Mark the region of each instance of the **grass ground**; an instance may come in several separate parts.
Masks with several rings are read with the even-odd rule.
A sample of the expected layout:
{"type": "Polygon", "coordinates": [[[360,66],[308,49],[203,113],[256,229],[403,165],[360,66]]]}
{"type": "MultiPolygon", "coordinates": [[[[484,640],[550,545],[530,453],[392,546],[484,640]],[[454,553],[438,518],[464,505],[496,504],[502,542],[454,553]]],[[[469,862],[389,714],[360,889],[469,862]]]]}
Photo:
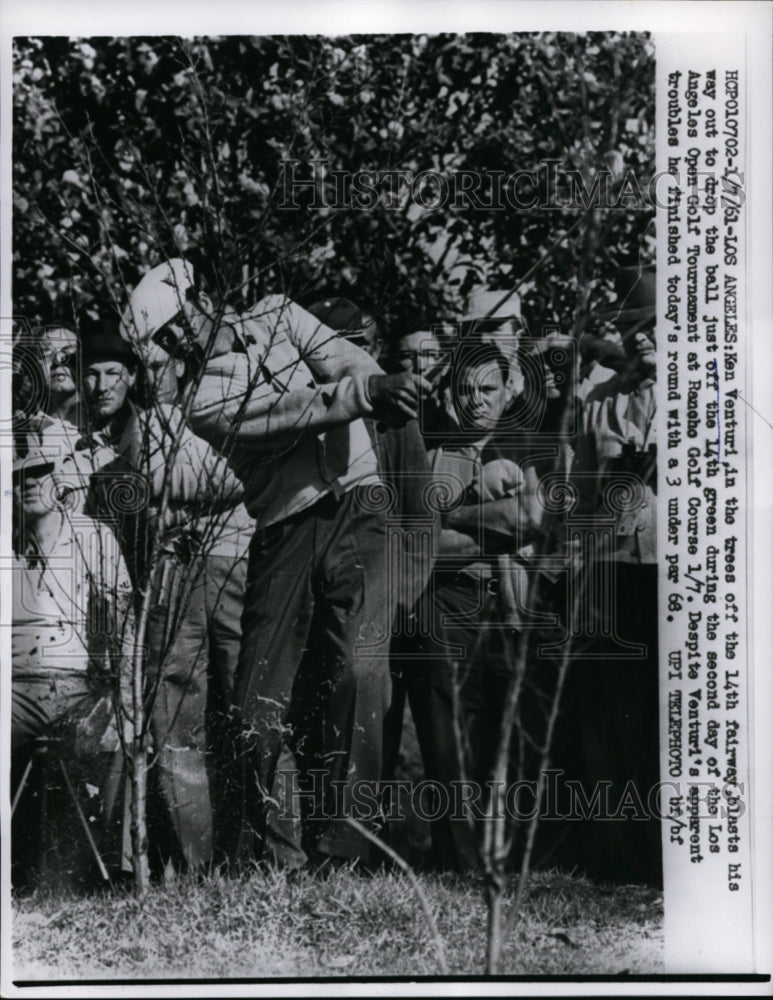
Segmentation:
{"type": "MultiPolygon", "coordinates": [[[[437,951],[425,916],[407,877],[397,870],[364,875],[345,868],[323,875],[288,878],[283,872],[257,872],[239,878],[215,875],[202,881],[182,878],[170,887],[155,886],[142,902],[127,889],[83,897],[39,893],[13,900],[14,979],[80,979],[333,977],[337,976],[416,977],[438,975],[437,951]]],[[[642,886],[606,887],[554,871],[534,874],[521,919],[503,946],[502,975],[654,974],[662,972],[662,894],[642,886]]],[[[480,878],[423,874],[420,879],[436,920],[451,975],[476,976],[484,972],[486,914],[480,878]]]]}
{"type": "MultiPolygon", "coordinates": [[[[279,871],[232,877],[215,875],[200,882],[182,878],[169,887],[155,886],[141,903],[128,888],[84,897],[50,889],[14,899],[13,941],[14,979],[60,980],[67,979],[219,978],[416,977],[439,975],[437,950],[424,912],[407,876],[394,868],[366,876],[344,867],[322,875],[291,878],[279,871]]],[[[507,975],[657,974],[663,971],[663,894],[640,886],[600,886],[582,877],[541,870],[533,875],[521,919],[503,945],[501,973],[507,975]]],[[[481,877],[416,873],[435,917],[450,974],[466,977],[484,974],[487,918],[481,877]]],[[[392,826],[389,839],[408,860],[420,865],[430,852],[429,826],[407,810],[404,822],[392,826]]],[[[399,777],[421,779],[420,755],[410,715],[406,715],[399,777]]]]}

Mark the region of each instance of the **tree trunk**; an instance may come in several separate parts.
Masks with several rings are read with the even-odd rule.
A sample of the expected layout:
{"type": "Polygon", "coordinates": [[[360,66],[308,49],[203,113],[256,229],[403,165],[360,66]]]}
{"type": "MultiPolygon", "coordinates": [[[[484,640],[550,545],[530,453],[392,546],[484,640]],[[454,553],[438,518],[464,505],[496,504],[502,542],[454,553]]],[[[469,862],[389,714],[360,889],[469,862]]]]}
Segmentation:
{"type": "Polygon", "coordinates": [[[139,897],[145,896],[150,886],[146,813],[147,801],[147,736],[145,724],[144,701],[144,640],[147,618],[146,609],[147,597],[146,593],[136,634],[132,667],[132,691],[133,731],[129,763],[131,779],[131,831],[132,861],[135,890],[139,897]]]}

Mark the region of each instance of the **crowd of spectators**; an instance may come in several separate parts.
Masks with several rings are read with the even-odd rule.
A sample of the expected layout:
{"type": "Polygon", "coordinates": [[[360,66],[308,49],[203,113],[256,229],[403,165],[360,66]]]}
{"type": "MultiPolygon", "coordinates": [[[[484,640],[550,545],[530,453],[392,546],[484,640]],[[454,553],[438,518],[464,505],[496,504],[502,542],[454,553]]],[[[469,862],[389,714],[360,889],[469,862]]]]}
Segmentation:
{"type": "MultiPolygon", "coordinates": [[[[550,762],[586,785],[586,800],[604,782],[614,803],[632,791],[644,808],[658,778],[654,278],[649,268],[620,269],[617,302],[580,339],[554,331],[531,336],[521,320],[518,296],[506,290],[476,289],[458,321],[391,332],[347,299],[331,298],[306,307],[272,294],[241,315],[209,295],[188,261],[176,258],[149,270],[129,296],[123,314],[49,328],[16,345],[14,381],[13,770],[20,816],[29,819],[34,760],[72,757],[93,799],[88,805],[93,850],[109,873],[130,870],[128,748],[148,718],[150,856],[160,873],[262,862],[292,868],[379,862],[370,834],[389,835],[383,820],[409,708],[434,802],[431,861],[438,867],[462,872],[476,867],[504,727],[513,727],[509,778],[523,777],[544,735],[540,727],[562,649],[571,652],[550,762]],[[531,679],[513,711],[525,654],[531,679]]],[[[660,826],[640,816],[635,822],[568,821],[557,853],[600,879],[660,882],[660,826]]]]}

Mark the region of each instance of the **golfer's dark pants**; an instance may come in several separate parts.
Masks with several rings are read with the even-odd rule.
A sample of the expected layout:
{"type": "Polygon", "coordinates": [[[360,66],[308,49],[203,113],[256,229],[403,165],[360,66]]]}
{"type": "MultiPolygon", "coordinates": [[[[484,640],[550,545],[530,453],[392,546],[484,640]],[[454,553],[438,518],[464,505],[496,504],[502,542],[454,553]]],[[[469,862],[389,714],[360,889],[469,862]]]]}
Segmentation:
{"type": "Polygon", "coordinates": [[[155,691],[151,720],[159,768],[158,775],[161,797],[174,837],[173,856],[179,852],[188,868],[207,866],[213,858],[213,797],[217,805],[226,780],[220,772],[228,756],[227,725],[214,727],[220,737],[218,747],[213,749],[211,705],[215,694],[220,705],[230,704],[241,639],[241,620],[247,560],[213,555],[186,563],[166,554],[159,569],[157,593],[148,623],[149,673],[155,691]]]}
{"type": "MultiPolygon", "coordinates": [[[[497,624],[497,601],[488,583],[460,574],[436,571],[417,608],[417,620],[424,623],[415,637],[397,637],[392,644],[392,667],[396,691],[391,715],[399,732],[404,695],[408,697],[422,756],[426,780],[441,786],[434,806],[427,802],[417,803],[427,818],[438,812],[431,825],[434,862],[439,868],[461,871],[478,867],[479,828],[474,819],[485,811],[488,791],[485,784],[492,776],[515,648],[513,630],[497,624]],[[480,794],[468,809],[462,802],[479,788],[480,794]]],[[[397,741],[390,738],[393,749],[397,741]]]]}
{"type": "Polygon", "coordinates": [[[311,848],[330,856],[370,858],[370,844],[344,821],[346,814],[369,821],[373,807],[358,808],[355,799],[359,781],[378,783],[382,771],[383,727],[390,696],[384,514],[369,512],[358,487],[338,499],[330,494],[303,512],[257,533],[251,547],[243,626],[243,640],[235,691],[235,704],[243,725],[243,821],[237,851],[241,861],[256,855],[291,868],[303,865],[311,848]]]}

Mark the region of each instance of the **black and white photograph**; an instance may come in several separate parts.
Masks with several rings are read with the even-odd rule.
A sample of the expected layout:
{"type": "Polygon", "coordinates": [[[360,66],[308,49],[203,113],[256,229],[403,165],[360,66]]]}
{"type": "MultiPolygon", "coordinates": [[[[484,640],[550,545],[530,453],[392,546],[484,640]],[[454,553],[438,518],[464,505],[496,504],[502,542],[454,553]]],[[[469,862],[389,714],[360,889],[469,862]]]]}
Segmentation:
{"type": "Polygon", "coordinates": [[[103,11],[87,2],[67,15],[38,0],[2,19],[0,326],[2,517],[2,996],[37,996],[87,988],[95,995],[268,995],[272,989],[408,994],[425,988],[520,993],[731,991],[771,993],[771,519],[771,197],[770,4],[490,4],[446,5],[224,4],[223,10],[103,11]]]}

